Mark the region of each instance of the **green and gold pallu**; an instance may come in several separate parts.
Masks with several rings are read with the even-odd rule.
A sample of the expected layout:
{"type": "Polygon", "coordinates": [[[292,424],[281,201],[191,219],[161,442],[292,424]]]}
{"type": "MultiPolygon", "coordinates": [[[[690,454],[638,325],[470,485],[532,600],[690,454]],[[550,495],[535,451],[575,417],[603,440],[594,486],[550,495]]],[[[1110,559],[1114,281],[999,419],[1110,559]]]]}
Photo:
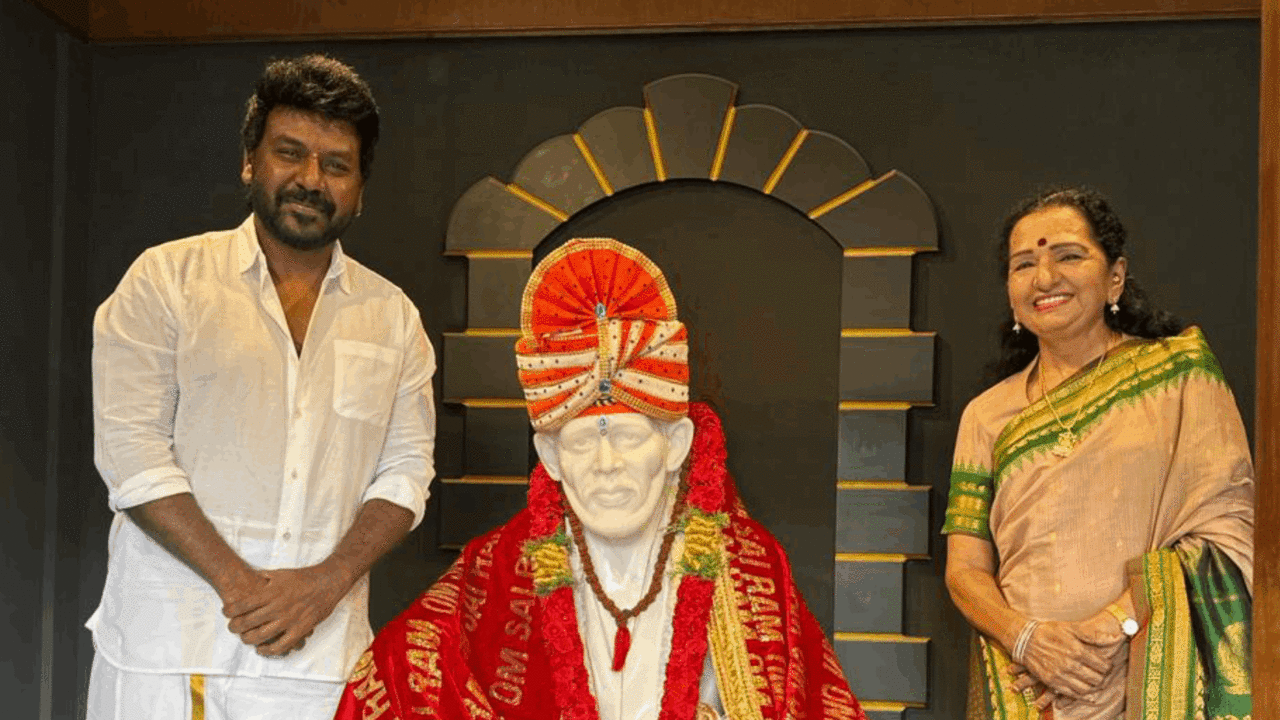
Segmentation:
{"type": "Polygon", "coordinates": [[[1250,720],[1252,711],[1251,682],[1251,597],[1239,569],[1219,550],[1211,545],[1160,549],[1130,563],[1131,588],[1139,616],[1148,619],[1130,646],[1126,720],[1194,719],[1199,720],[1250,720]]]}

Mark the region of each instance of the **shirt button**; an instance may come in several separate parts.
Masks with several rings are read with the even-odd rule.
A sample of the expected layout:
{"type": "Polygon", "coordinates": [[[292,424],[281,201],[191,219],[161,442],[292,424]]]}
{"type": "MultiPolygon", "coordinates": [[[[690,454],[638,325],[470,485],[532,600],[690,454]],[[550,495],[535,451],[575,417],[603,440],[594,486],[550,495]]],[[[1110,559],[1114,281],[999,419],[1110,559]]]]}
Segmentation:
{"type": "Polygon", "coordinates": [[[283,533],[283,539],[288,540],[291,538],[291,534],[288,530],[283,533]]]}
{"type": "Polygon", "coordinates": [[[299,470],[295,469],[291,471],[291,479],[296,480],[297,480],[298,476],[298,471],[299,470]]]}
{"type": "Polygon", "coordinates": [[[302,417],[302,412],[300,408],[296,408],[292,416],[294,421],[299,421],[302,417]]]}

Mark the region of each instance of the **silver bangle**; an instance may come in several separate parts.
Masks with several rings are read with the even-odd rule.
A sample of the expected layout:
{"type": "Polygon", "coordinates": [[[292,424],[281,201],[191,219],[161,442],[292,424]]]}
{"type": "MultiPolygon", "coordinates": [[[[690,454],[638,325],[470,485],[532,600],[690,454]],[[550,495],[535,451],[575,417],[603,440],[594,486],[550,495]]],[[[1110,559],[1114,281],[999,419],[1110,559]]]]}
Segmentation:
{"type": "Polygon", "coordinates": [[[1027,621],[1022,628],[1015,642],[1012,652],[1012,659],[1015,663],[1022,664],[1026,647],[1034,631],[1041,622],[1033,619],[1027,621]]]}

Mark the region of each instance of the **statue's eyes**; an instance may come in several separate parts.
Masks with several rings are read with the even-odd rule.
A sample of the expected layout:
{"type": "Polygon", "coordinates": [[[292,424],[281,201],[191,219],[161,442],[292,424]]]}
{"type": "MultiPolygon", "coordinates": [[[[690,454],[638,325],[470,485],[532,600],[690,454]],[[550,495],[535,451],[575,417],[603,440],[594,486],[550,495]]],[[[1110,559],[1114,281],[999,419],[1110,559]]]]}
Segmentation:
{"type": "Polygon", "coordinates": [[[620,431],[611,434],[610,439],[612,444],[619,449],[631,449],[636,447],[643,443],[649,434],[635,431],[620,431]]]}
{"type": "Polygon", "coordinates": [[[578,453],[582,453],[592,451],[597,446],[596,436],[593,434],[585,434],[578,436],[569,438],[564,442],[564,446],[569,452],[578,453]]]}

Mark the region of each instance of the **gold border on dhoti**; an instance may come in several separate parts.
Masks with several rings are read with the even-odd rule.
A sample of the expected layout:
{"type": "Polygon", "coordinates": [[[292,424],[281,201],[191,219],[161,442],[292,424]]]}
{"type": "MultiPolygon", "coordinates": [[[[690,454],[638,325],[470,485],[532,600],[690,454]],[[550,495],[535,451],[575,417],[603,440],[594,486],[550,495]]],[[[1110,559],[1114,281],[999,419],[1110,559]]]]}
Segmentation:
{"type": "Polygon", "coordinates": [[[190,678],[191,720],[204,720],[205,716],[205,676],[200,674],[192,674],[190,678]]]}

